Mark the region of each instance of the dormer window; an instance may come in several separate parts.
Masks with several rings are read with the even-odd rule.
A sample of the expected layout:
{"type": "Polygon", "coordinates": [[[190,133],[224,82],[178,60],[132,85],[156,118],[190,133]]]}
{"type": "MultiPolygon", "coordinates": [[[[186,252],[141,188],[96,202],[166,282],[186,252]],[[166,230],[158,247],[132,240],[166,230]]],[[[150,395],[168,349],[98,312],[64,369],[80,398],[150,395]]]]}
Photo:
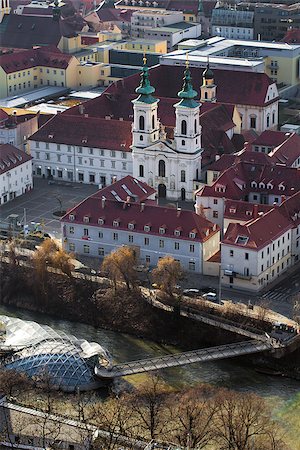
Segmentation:
{"type": "Polygon", "coordinates": [[[159,234],[165,234],[165,227],[160,227],[159,230],[159,234]]]}
{"type": "Polygon", "coordinates": [[[144,231],[146,232],[150,232],[151,227],[149,225],[145,225],[144,227],[144,231]]]}
{"type": "Polygon", "coordinates": [[[133,223],[129,223],[128,226],[129,231],[130,230],[134,230],[135,226],[135,224],[133,223]]]}
{"type": "Polygon", "coordinates": [[[215,187],[215,191],[218,192],[225,192],[226,190],[226,186],[222,185],[218,185],[215,187]]]}
{"type": "Polygon", "coordinates": [[[189,233],[189,237],[192,239],[195,239],[196,235],[197,234],[193,231],[189,233]]]}
{"type": "Polygon", "coordinates": [[[119,227],[119,220],[114,220],[113,223],[113,227],[119,227]]]}
{"type": "Polygon", "coordinates": [[[249,237],[240,235],[239,234],[235,242],[235,243],[241,245],[246,245],[248,243],[249,237]]]}
{"type": "Polygon", "coordinates": [[[267,189],[273,189],[273,185],[270,183],[267,184],[267,189]]]}
{"type": "Polygon", "coordinates": [[[279,190],[283,190],[281,191],[285,190],[285,186],[282,184],[279,185],[279,190]]]}
{"type": "Polygon", "coordinates": [[[265,184],[262,182],[260,183],[259,184],[259,188],[265,188],[265,184]]]}
{"type": "Polygon", "coordinates": [[[230,209],[229,207],[229,211],[231,214],[235,214],[236,212],[236,208],[232,207],[230,209]]]}
{"type": "Polygon", "coordinates": [[[247,216],[252,216],[252,211],[247,210],[246,213],[247,216]]]}
{"type": "Polygon", "coordinates": [[[251,187],[253,188],[257,188],[257,183],[254,181],[251,182],[251,187]]]}
{"type": "Polygon", "coordinates": [[[85,223],[89,223],[90,221],[90,217],[88,216],[84,216],[83,219],[84,224],[85,223]]]}
{"type": "Polygon", "coordinates": [[[100,225],[104,225],[104,219],[103,218],[99,218],[98,220],[98,224],[100,225]]]}
{"type": "Polygon", "coordinates": [[[177,228],[174,232],[175,237],[176,236],[180,236],[181,235],[181,231],[178,229],[177,228]]]}
{"type": "Polygon", "coordinates": [[[205,232],[205,236],[209,236],[209,229],[206,229],[205,232]]]}
{"type": "Polygon", "coordinates": [[[75,219],[75,218],[74,214],[69,214],[69,219],[70,221],[74,221],[75,219]]]}

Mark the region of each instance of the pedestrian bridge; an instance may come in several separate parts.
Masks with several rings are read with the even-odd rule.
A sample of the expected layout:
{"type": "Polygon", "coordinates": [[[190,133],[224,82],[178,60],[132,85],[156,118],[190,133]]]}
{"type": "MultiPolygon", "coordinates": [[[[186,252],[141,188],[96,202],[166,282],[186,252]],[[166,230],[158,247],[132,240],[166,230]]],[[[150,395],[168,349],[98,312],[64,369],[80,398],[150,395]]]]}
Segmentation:
{"type": "Polygon", "coordinates": [[[159,357],[149,358],[123,363],[114,365],[108,368],[97,366],[95,368],[95,374],[102,379],[111,379],[128,375],[168,368],[173,367],[181,366],[198,362],[203,362],[228,358],[267,351],[275,350],[283,345],[274,340],[265,338],[264,342],[260,340],[251,340],[202,349],[180,353],[167,355],[159,357]]]}

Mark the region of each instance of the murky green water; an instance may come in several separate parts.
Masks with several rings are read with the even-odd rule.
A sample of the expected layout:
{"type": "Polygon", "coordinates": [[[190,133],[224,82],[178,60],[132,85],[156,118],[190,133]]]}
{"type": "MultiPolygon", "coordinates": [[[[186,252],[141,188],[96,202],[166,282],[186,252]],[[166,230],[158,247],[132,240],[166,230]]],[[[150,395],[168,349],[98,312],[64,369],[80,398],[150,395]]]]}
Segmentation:
{"type": "MultiPolygon", "coordinates": [[[[286,430],[293,450],[300,450],[300,382],[282,377],[274,377],[260,374],[248,367],[243,366],[234,360],[226,360],[203,363],[198,363],[182,367],[163,370],[161,374],[166,383],[174,387],[188,386],[202,382],[246,392],[253,392],[267,399],[271,403],[275,418],[279,419],[282,425],[286,430]]],[[[164,345],[159,345],[153,342],[136,338],[126,335],[93,327],[88,325],[62,320],[48,316],[16,309],[0,306],[0,314],[18,317],[25,320],[32,320],[48,325],[53,328],[88,340],[98,342],[110,351],[117,363],[153,356],[161,355],[177,351],[176,348],[164,345]]],[[[128,377],[128,381],[137,384],[145,380],[148,375],[137,375],[132,377],[128,377]]]]}

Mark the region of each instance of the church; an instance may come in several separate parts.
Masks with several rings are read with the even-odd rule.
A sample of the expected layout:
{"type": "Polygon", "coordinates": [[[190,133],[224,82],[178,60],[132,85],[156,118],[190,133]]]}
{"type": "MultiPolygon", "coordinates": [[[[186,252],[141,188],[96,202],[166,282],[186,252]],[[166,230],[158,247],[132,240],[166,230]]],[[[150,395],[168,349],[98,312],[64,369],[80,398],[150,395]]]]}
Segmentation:
{"type": "MultiPolygon", "coordinates": [[[[173,105],[175,118],[175,126],[171,139],[167,134],[165,128],[159,119],[159,100],[154,96],[155,88],[150,84],[148,67],[145,59],[140,84],[136,91],[138,97],[132,101],[133,107],[132,146],[133,176],[142,180],[154,188],[157,192],[159,197],[174,200],[193,200],[194,182],[200,180],[201,173],[202,147],[202,130],[199,117],[201,103],[195,100],[198,94],[193,88],[189,65],[187,60],[183,81],[183,87],[178,93],[178,101],[173,105]]],[[[203,87],[200,97],[204,96],[206,101],[214,101],[215,95],[212,72],[208,67],[203,74],[203,87]]]]}

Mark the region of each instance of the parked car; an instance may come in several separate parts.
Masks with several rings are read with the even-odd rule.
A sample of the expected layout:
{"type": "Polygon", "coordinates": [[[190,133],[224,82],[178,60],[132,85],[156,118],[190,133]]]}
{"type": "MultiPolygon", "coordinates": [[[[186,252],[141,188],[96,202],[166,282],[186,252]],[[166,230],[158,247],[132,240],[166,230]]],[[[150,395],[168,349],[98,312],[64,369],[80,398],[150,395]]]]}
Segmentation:
{"type": "Polygon", "coordinates": [[[215,293],[216,295],[217,291],[215,288],[207,286],[203,286],[205,287],[201,287],[201,293],[204,294],[211,293],[215,293]]]}
{"type": "Polygon", "coordinates": [[[197,289],[192,288],[190,289],[184,289],[183,291],[183,295],[185,295],[191,297],[198,297],[200,295],[200,291],[197,289]]]}
{"type": "Polygon", "coordinates": [[[210,293],[203,294],[202,297],[206,300],[214,302],[215,303],[219,303],[217,294],[213,292],[208,292],[210,293]]]}

